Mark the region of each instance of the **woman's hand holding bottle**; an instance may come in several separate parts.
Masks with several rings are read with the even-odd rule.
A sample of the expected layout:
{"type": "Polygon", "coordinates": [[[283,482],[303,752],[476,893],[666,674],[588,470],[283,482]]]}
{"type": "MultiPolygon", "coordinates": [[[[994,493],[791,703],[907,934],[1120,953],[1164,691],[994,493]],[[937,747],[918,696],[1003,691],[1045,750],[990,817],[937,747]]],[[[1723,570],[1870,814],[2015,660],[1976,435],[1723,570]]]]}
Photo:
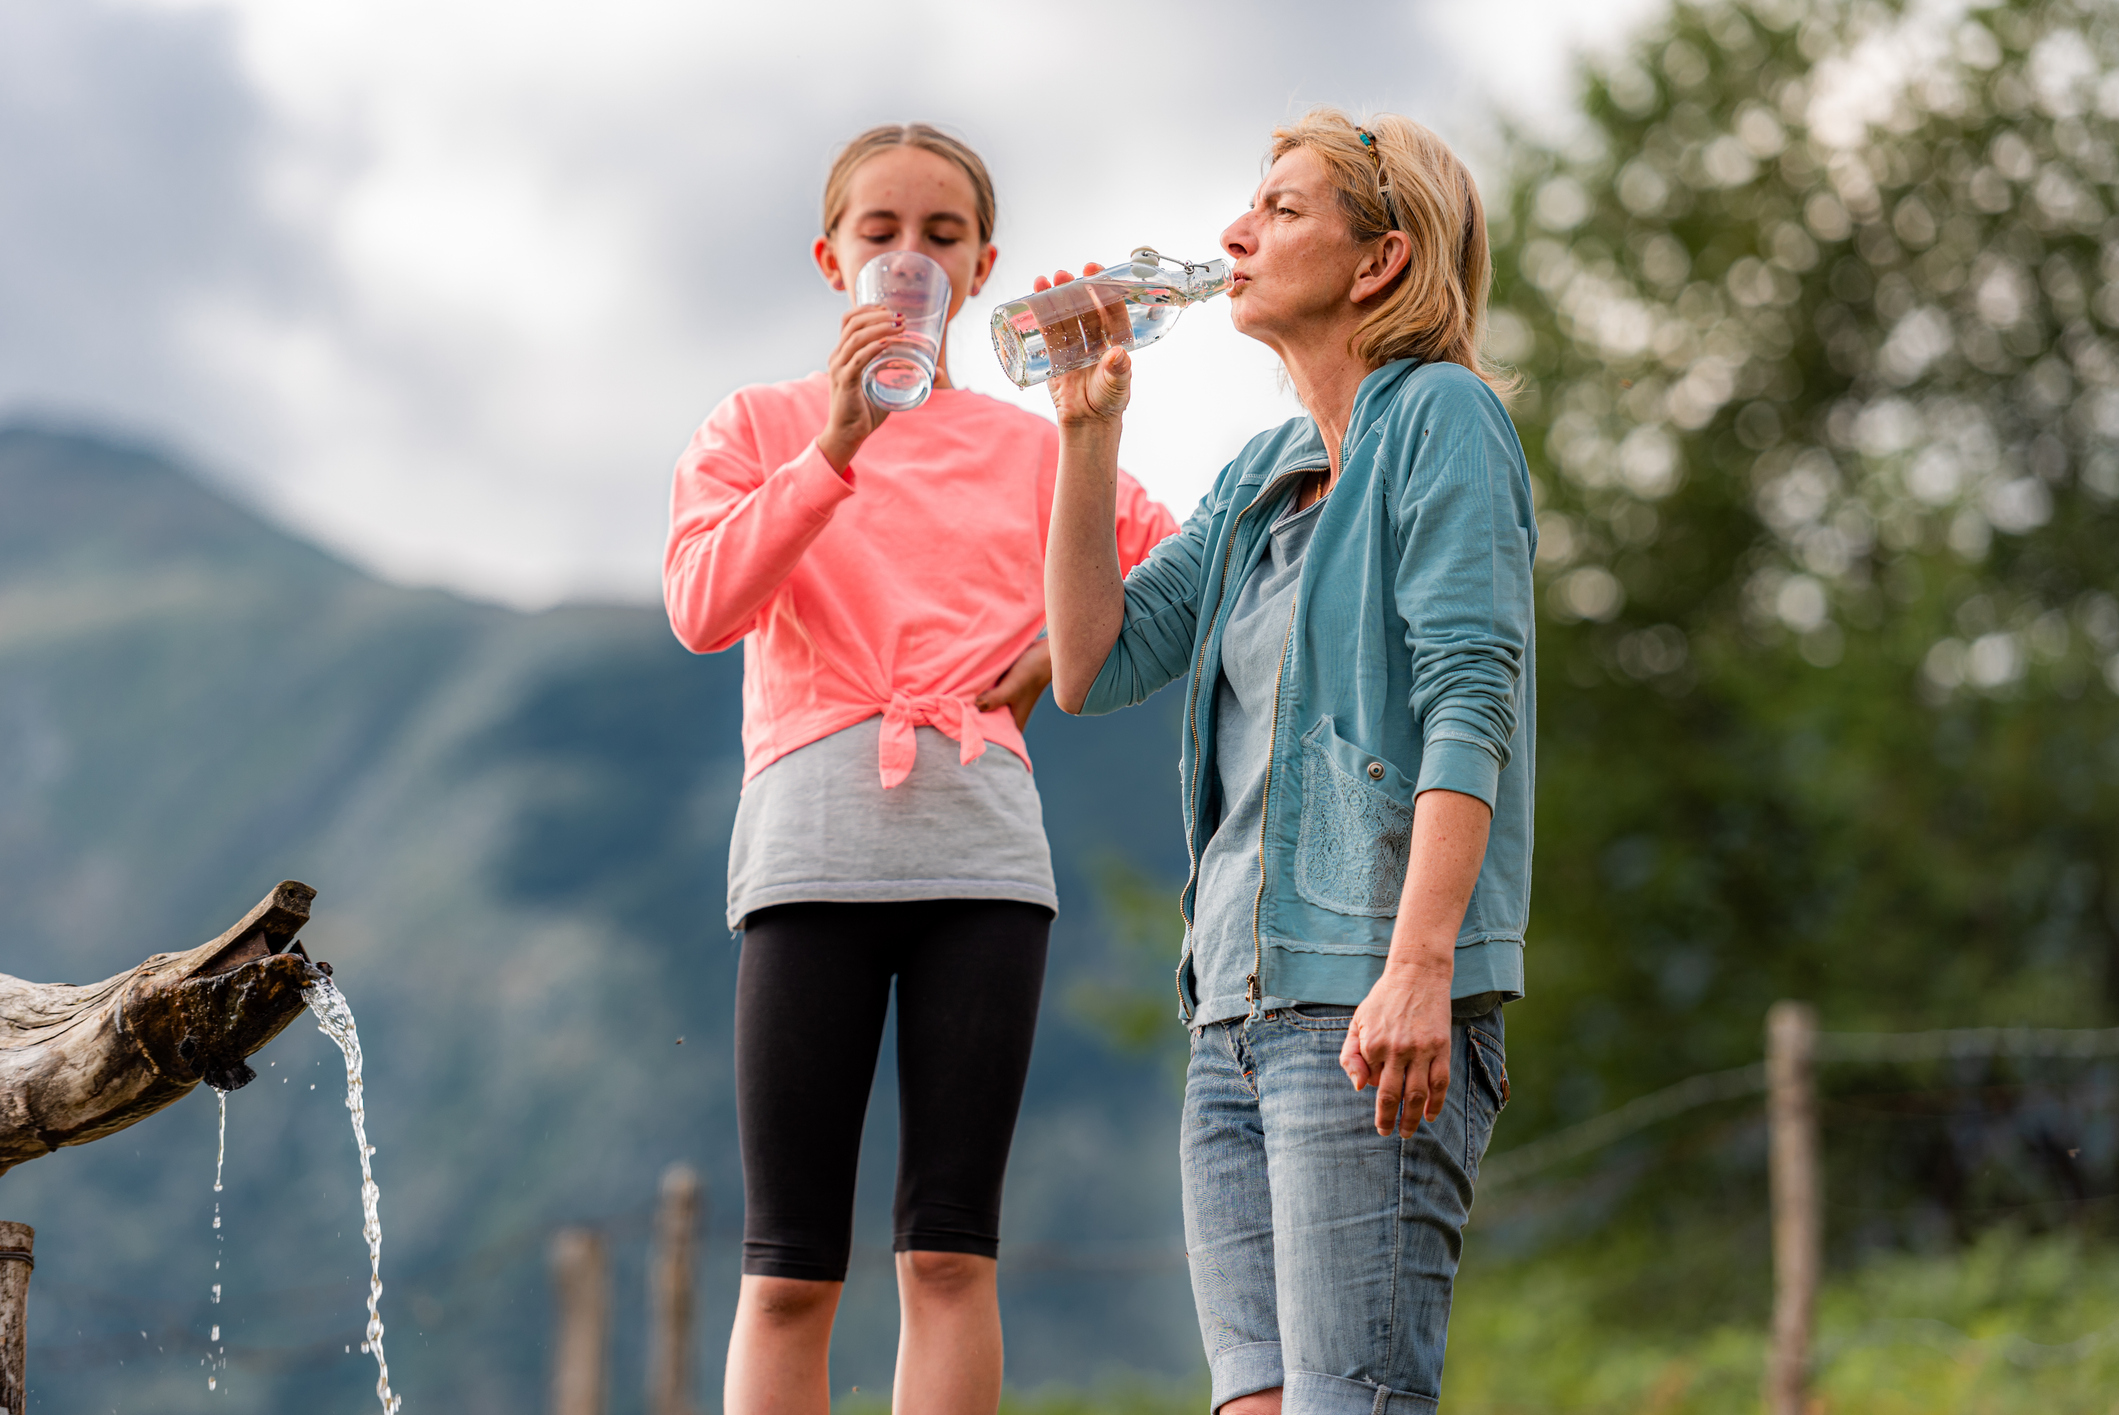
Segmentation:
{"type": "MultiPolygon", "coordinates": [[[[1107,332],[1115,344],[1094,364],[1054,376],[1047,385],[1062,428],[1117,423],[1130,402],[1131,356],[1115,343],[1130,333],[1124,307],[1121,303],[1100,311],[1111,327],[1107,332]]],[[[1074,280],[1072,273],[1061,270],[1050,281],[1040,276],[1033,283],[1034,294],[1074,280]]],[[[1091,262],[1083,267],[1083,276],[1096,275],[1104,267],[1091,262]]]]}
{"type": "Polygon", "coordinates": [[[884,305],[855,306],[843,317],[840,338],[827,363],[830,403],[826,427],[817,439],[817,447],[836,471],[844,475],[860,445],[879,427],[888,414],[874,407],[865,396],[862,384],[864,370],[886,342],[900,332],[902,319],[884,305]]]}

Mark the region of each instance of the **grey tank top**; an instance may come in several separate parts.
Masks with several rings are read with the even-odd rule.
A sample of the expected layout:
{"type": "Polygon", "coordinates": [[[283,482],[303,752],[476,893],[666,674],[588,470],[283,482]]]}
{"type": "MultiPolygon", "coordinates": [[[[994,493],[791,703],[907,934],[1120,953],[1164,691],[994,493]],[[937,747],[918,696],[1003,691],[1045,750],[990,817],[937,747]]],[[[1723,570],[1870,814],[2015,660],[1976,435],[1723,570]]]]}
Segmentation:
{"type": "Polygon", "coordinates": [[[905,781],[886,791],[881,785],[878,767],[880,714],[780,757],[752,779],[741,794],[730,847],[727,914],[729,928],[738,930],[749,913],[778,904],[805,902],[857,902],[965,898],[1018,900],[1056,911],[1057,899],[1038,791],[1028,767],[1007,748],[991,743],[974,763],[961,764],[959,744],[931,726],[916,728],[916,763],[905,781]]]}

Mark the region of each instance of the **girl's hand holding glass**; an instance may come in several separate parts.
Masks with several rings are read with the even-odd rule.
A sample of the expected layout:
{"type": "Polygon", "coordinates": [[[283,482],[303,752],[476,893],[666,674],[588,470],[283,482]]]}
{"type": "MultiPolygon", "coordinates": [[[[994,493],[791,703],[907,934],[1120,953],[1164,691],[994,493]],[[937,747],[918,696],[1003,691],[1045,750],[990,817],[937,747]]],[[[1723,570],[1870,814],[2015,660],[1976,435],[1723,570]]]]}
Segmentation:
{"type": "Polygon", "coordinates": [[[871,404],[863,389],[863,376],[870,361],[901,331],[902,319],[882,305],[864,305],[851,308],[842,319],[840,338],[827,363],[830,401],[827,425],[816,441],[819,450],[838,473],[844,474],[861,444],[877,429],[889,414],[871,404]]]}

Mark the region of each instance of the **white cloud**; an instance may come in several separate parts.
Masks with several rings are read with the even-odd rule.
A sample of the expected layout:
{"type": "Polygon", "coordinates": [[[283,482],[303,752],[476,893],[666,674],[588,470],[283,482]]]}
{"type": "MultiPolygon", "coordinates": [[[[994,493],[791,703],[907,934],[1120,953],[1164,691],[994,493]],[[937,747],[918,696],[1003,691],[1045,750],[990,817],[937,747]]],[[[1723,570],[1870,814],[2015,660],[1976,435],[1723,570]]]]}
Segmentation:
{"type": "MultiPolygon", "coordinates": [[[[1385,8],[1334,0],[1296,12],[1257,0],[1089,5],[1057,19],[1047,7],[832,0],[799,8],[616,0],[525,5],[486,0],[108,0],[101,6],[34,0],[0,24],[0,50],[30,25],[57,36],[61,77],[129,43],[198,90],[114,119],[88,81],[55,127],[78,145],[128,147],[219,113],[174,160],[218,175],[190,254],[151,265],[152,232],[119,233],[95,261],[146,273],[134,299],[53,309],[38,328],[78,357],[0,360],[0,402],[81,410],[173,437],[333,547],[389,574],[532,605],[575,594],[654,597],[669,463],[713,402],[740,383],[796,376],[821,363],[841,307],[807,267],[817,189],[833,145],[872,122],[920,116],[956,127],[987,155],[1000,190],[1002,260],[989,287],[955,325],[951,364],[958,383],[1045,409],[1002,379],[985,342],[987,312],[1047,268],[1120,255],[1138,243],[1201,259],[1248,196],[1271,123],[1315,101],[1410,112],[1478,154],[1483,96],[1540,99],[1544,120],[1561,111],[1567,48],[1645,8],[1645,0],[1591,17],[1549,1],[1385,8]]],[[[1235,334],[1215,301],[1143,356],[1122,459],[1181,516],[1245,439],[1296,411],[1266,351],[1235,334]]],[[[56,236],[21,216],[0,226],[0,252],[56,236]]],[[[95,172],[50,177],[63,205],[95,172]]]]}

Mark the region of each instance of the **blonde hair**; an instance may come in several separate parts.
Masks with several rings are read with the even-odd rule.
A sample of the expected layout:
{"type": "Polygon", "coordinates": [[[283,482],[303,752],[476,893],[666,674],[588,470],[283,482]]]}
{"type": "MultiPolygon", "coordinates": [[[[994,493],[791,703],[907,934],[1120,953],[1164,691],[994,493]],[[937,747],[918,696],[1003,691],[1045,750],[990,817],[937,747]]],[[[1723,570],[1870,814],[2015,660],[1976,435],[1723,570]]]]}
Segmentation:
{"type": "Polygon", "coordinates": [[[823,194],[823,235],[830,237],[843,216],[853,173],[868,159],[884,151],[907,147],[916,148],[946,159],[961,169],[972,184],[981,245],[990,243],[995,226],[996,206],[993,184],[984,163],[969,145],[927,123],[885,124],[863,132],[846,145],[836,157],[827,176],[823,194]]]}
{"type": "Polygon", "coordinates": [[[1314,153],[1325,166],[1354,240],[1365,245],[1399,229],[1410,238],[1411,255],[1405,270],[1354,332],[1350,352],[1372,368],[1405,357],[1462,364],[1504,397],[1516,388],[1514,376],[1485,360],[1481,348],[1492,271],[1486,220],[1477,188],[1465,166],[1435,132],[1405,117],[1381,113],[1359,127],[1339,109],[1322,105],[1272,133],[1271,162],[1299,148],[1314,153]]]}

